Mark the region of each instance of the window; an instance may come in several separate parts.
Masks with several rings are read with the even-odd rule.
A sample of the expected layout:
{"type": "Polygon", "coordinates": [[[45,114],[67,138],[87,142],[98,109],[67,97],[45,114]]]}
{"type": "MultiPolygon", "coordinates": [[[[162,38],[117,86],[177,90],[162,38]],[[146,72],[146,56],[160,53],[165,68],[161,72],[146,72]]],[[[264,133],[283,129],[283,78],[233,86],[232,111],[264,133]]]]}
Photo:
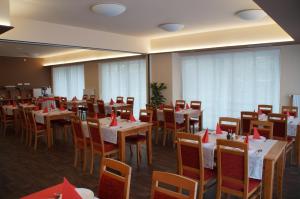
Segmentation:
{"type": "Polygon", "coordinates": [[[75,95],[78,98],[82,98],[83,94],[84,84],[84,66],[82,65],[71,65],[73,66],[57,67],[56,67],[52,69],[53,79],[53,91],[55,96],[64,96],[68,98],[68,99],[72,99],[75,95]]]}
{"type": "Polygon", "coordinates": [[[126,97],[135,97],[134,106],[134,115],[137,116],[141,108],[145,107],[146,101],[146,64],[144,59],[140,59],[138,60],[123,61],[104,63],[99,65],[99,69],[101,80],[99,88],[101,89],[100,94],[102,91],[102,97],[105,102],[109,102],[111,98],[115,100],[117,96],[123,96],[126,101],[126,97]]]}
{"type": "Polygon", "coordinates": [[[182,78],[182,86],[183,98],[189,101],[194,100],[201,100],[204,111],[203,123],[206,128],[214,129],[219,117],[223,116],[240,117],[240,111],[252,111],[256,109],[258,104],[269,104],[273,105],[273,111],[279,111],[280,79],[280,59],[279,61],[280,51],[277,49],[261,50],[208,54],[192,56],[183,56],[181,60],[182,78]]]}

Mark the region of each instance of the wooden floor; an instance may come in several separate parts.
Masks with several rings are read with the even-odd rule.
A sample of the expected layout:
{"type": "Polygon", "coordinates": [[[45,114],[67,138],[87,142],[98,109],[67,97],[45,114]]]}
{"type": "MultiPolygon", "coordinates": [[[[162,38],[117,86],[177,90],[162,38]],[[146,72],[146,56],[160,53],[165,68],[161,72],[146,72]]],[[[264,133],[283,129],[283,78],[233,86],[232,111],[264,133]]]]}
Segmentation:
{"type": "MultiPolygon", "coordinates": [[[[73,184],[78,187],[84,187],[92,190],[97,194],[98,172],[91,176],[87,173],[82,173],[81,168],[73,168],[73,150],[71,142],[66,143],[62,141],[56,140],[54,148],[48,151],[44,142],[40,142],[36,151],[21,144],[20,140],[16,135],[10,134],[4,137],[2,133],[0,135],[0,198],[14,199],[62,182],[64,176],[73,184]]],[[[130,195],[130,199],[150,199],[150,194],[151,176],[153,170],[176,172],[176,152],[170,145],[165,147],[158,145],[153,145],[153,166],[146,165],[145,154],[143,154],[142,164],[140,168],[136,168],[136,156],[130,157],[129,149],[127,152],[127,163],[132,166],[132,177],[130,195]]],[[[284,183],[284,198],[289,199],[300,199],[300,169],[289,166],[286,169],[284,183]]],[[[213,189],[205,195],[205,198],[215,198],[215,190],[213,189]]],[[[95,169],[98,170],[99,166],[98,164],[95,169]]]]}

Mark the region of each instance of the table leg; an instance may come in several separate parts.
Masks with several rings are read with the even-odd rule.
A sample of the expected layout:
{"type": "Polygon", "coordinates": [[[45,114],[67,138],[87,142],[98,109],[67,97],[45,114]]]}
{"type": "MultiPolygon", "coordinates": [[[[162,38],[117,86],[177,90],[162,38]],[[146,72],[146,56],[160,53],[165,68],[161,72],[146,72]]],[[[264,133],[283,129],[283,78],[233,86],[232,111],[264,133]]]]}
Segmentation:
{"type": "Polygon", "coordinates": [[[190,127],[190,122],[189,121],[190,119],[188,114],[185,114],[184,116],[186,124],[186,132],[191,132],[189,131],[190,127]]]}
{"type": "Polygon", "coordinates": [[[44,118],[46,119],[46,123],[47,137],[47,143],[49,149],[51,147],[53,143],[52,142],[51,127],[51,121],[48,117],[44,118]]]}
{"type": "Polygon", "coordinates": [[[152,163],[152,126],[149,126],[147,133],[147,155],[148,165],[151,165],[152,163]]]}
{"type": "Polygon", "coordinates": [[[297,125],[297,131],[295,145],[295,150],[296,160],[296,164],[299,168],[300,166],[300,125],[297,125]]]}
{"type": "Polygon", "coordinates": [[[263,196],[264,199],[272,199],[273,189],[274,170],[274,161],[266,159],[264,163],[265,163],[264,172],[264,178],[263,183],[264,187],[263,196]]]}
{"type": "Polygon", "coordinates": [[[125,162],[125,136],[123,132],[121,133],[119,133],[120,140],[119,141],[119,157],[120,161],[125,162]]]}
{"type": "Polygon", "coordinates": [[[283,179],[285,163],[285,152],[284,150],[278,159],[277,162],[277,177],[278,175],[277,184],[277,197],[278,199],[282,199],[283,179]]]}

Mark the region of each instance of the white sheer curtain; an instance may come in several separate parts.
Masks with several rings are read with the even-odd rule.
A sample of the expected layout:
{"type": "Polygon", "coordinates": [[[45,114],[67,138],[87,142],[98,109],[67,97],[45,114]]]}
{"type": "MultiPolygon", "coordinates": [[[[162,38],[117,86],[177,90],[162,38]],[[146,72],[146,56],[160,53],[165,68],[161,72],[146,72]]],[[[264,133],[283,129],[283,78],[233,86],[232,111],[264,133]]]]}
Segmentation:
{"type": "Polygon", "coordinates": [[[100,93],[102,93],[102,97],[105,102],[109,102],[111,98],[115,100],[117,96],[123,96],[125,101],[127,97],[135,97],[134,106],[134,115],[137,116],[140,109],[145,107],[146,101],[146,64],[144,59],[138,59],[140,60],[119,61],[115,62],[111,62],[99,64],[99,70],[101,78],[100,87],[100,93]]]}
{"type": "Polygon", "coordinates": [[[182,85],[183,99],[188,101],[195,100],[201,100],[204,111],[203,123],[205,128],[214,129],[219,117],[223,116],[240,117],[240,111],[252,111],[257,108],[257,104],[271,104],[275,112],[279,110],[280,80],[280,51],[277,49],[272,49],[268,50],[258,50],[223,53],[205,54],[193,56],[183,56],[181,60],[182,72],[182,85]]]}
{"type": "Polygon", "coordinates": [[[81,99],[83,95],[84,83],[84,65],[71,65],[73,66],[56,67],[52,69],[53,81],[53,91],[55,96],[64,96],[68,98],[68,99],[72,99],[75,95],[78,99],[81,99]]]}

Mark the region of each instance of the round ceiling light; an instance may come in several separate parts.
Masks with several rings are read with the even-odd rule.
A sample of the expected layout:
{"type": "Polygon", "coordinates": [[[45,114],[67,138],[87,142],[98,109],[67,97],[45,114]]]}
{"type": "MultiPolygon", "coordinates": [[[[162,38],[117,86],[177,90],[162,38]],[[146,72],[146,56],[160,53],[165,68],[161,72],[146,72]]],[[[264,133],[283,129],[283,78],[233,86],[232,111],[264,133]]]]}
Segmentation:
{"type": "Polygon", "coordinates": [[[91,7],[91,10],[96,13],[99,14],[110,17],[117,16],[121,14],[126,11],[126,6],[122,5],[123,4],[113,3],[99,3],[101,4],[96,4],[91,7]]]}
{"type": "Polygon", "coordinates": [[[184,25],[183,24],[173,23],[166,23],[164,24],[160,24],[159,27],[164,30],[170,32],[175,32],[180,30],[184,28],[184,25]]]}
{"type": "Polygon", "coordinates": [[[267,15],[263,10],[259,9],[248,9],[246,10],[242,10],[237,12],[236,15],[240,18],[244,20],[261,20],[267,17],[267,15]]]}

